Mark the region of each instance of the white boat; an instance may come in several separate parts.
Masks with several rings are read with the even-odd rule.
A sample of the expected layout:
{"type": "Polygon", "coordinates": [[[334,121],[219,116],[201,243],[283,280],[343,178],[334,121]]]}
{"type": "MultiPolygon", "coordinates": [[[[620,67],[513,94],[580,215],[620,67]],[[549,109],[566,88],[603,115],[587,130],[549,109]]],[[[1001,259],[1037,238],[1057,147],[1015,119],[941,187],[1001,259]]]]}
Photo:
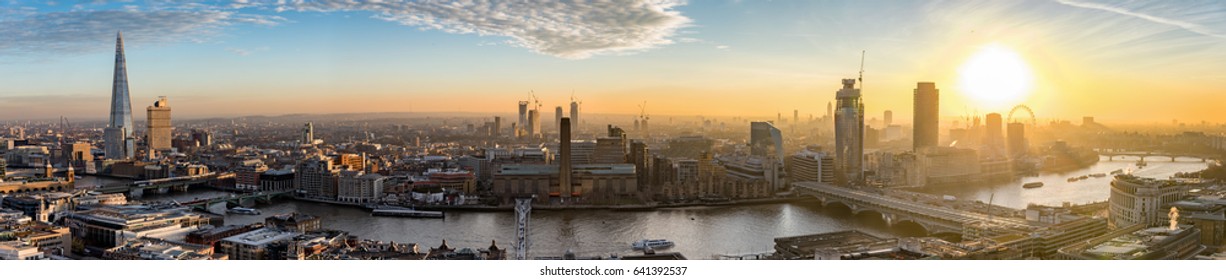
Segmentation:
{"type": "Polygon", "coordinates": [[[410,209],[384,208],[372,209],[372,215],[377,216],[395,216],[400,217],[423,218],[444,218],[445,216],[443,212],[439,211],[425,211],[410,209]]]}
{"type": "Polygon", "coordinates": [[[235,214],[252,215],[260,215],[260,211],[256,209],[248,208],[237,207],[226,210],[229,213],[235,214]]]}
{"type": "Polygon", "coordinates": [[[667,248],[675,246],[674,242],[663,239],[644,239],[634,242],[632,245],[633,248],[637,250],[641,250],[649,248],[655,249],[660,248],[667,248]]]}

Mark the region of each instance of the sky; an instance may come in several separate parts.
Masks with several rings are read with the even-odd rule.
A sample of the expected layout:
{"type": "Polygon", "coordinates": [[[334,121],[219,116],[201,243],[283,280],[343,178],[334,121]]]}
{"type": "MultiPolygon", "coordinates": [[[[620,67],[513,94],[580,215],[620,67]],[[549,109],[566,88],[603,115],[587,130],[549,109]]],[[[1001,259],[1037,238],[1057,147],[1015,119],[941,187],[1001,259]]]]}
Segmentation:
{"type": "Polygon", "coordinates": [[[309,113],[399,112],[488,112],[509,115],[534,92],[547,113],[577,97],[586,113],[636,114],[643,102],[651,115],[773,117],[777,113],[822,116],[844,78],[858,77],[863,53],[863,99],[870,120],[891,109],[897,122],[909,123],[915,82],[935,82],[941,93],[941,115],[949,119],[1009,110],[1020,103],[1030,107],[1040,121],[1094,116],[1102,122],[1226,122],[1226,1],[733,1],[727,0],[448,1],[336,0],[318,1],[0,1],[0,77],[0,120],[72,118],[105,119],[109,105],[116,31],[123,31],[134,119],[143,120],[143,109],[161,96],[168,96],[175,118],[223,117],[309,113]],[[966,79],[996,74],[965,74],[965,66],[986,48],[1020,58],[1020,69],[1030,76],[1022,93],[988,98],[967,88],[966,79]]]}

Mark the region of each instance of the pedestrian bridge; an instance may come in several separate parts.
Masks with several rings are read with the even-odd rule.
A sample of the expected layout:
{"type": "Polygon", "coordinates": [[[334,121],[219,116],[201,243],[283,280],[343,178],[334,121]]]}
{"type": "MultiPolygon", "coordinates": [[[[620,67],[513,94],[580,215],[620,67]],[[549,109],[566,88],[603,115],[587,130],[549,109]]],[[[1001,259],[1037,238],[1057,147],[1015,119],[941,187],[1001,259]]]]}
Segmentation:
{"type": "Polygon", "coordinates": [[[995,229],[1023,229],[1031,227],[1026,221],[1014,218],[998,217],[990,217],[986,214],[956,209],[927,202],[922,202],[916,197],[908,199],[860,189],[845,188],[818,182],[796,182],[791,185],[797,192],[818,198],[823,206],[837,203],[847,206],[855,214],[870,211],[877,213],[891,226],[904,222],[909,222],[920,225],[929,235],[946,234],[964,235],[968,230],[977,231],[981,230],[996,231],[995,229]]]}

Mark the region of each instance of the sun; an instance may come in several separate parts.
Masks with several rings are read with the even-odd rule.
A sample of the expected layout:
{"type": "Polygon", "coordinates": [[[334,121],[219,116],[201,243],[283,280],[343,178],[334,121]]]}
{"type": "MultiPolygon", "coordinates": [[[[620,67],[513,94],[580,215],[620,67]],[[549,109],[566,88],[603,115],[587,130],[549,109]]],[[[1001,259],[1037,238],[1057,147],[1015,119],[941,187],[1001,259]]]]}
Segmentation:
{"type": "Polygon", "coordinates": [[[1006,108],[1022,102],[1031,91],[1034,79],[1030,68],[1018,53],[1004,46],[994,43],[983,47],[966,61],[959,69],[959,89],[966,95],[985,108],[1006,108]]]}

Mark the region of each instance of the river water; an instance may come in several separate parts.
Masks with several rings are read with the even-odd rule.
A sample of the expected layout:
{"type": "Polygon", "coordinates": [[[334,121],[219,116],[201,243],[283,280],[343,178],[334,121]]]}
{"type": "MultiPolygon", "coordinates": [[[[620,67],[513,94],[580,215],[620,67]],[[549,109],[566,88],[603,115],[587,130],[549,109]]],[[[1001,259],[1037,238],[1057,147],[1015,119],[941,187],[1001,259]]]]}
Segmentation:
{"type": "MultiPolygon", "coordinates": [[[[732,255],[772,252],[774,238],[854,229],[884,237],[916,235],[908,229],[891,228],[878,218],[851,215],[846,209],[824,208],[808,202],[766,205],[676,208],[644,211],[579,210],[533,211],[530,222],[530,257],[559,256],[569,250],[582,257],[636,254],[629,245],[639,239],[667,239],[677,243],[670,251],[680,252],[690,259],[710,259],[719,254],[732,255]]],[[[372,216],[364,209],[302,201],[282,200],[269,205],[259,205],[262,215],[226,215],[226,224],[246,224],[260,222],[269,215],[298,212],[321,217],[323,227],[347,231],[360,238],[418,244],[422,250],[438,246],[444,238],[451,247],[486,248],[493,239],[503,248],[512,248],[515,238],[515,218],[513,212],[448,212],[445,219],[420,219],[372,216]]],[[[1135,167],[1135,159],[1110,161],[1105,159],[1092,167],[1074,171],[1024,178],[1019,181],[978,186],[912,189],[916,191],[987,201],[994,192],[993,204],[1017,208],[1025,207],[1029,203],[1057,205],[1063,202],[1082,203],[1107,200],[1110,177],[1094,178],[1073,183],[1065,182],[1068,177],[1135,167]],[[1044,188],[1021,189],[1021,182],[1044,181],[1044,188]]],[[[1152,161],[1149,166],[1132,172],[1140,176],[1165,178],[1175,173],[1202,170],[1206,165],[1198,160],[1182,159],[1176,162],[1152,161]]],[[[222,191],[194,189],[186,193],[146,194],[145,200],[186,200],[225,195],[222,191]]]]}
{"type": "Polygon", "coordinates": [[[1024,208],[1031,203],[1053,206],[1059,206],[1063,203],[1082,204],[1107,200],[1110,192],[1110,183],[1113,178],[1109,172],[1121,169],[1141,177],[1165,179],[1177,173],[1204,170],[1208,164],[1198,159],[1178,157],[1174,163],[1163,157],[1148,157],[1148,166],[1139,169],[1135,164],[1138,158],[1129,156],[1122,157],[1117,156],[1114,161],[1109,161],[1107,157],[1101,157],[1101,161],[1091,167],[1060,173],[1045,173],[1038,176],[1024,177],[1017,181],[985,184],[977,186],[949,186],[929,188],[917,188],[908,190],[939,195],[951,195],[961,199],[978,200],[1012,208],[1024,208]],[[1103,173],[1109,176],[1098,178],[1091,177],[1075,182],[1068,182],[1068,177],[1077,177],[1095,173],[1103,173]],[[1044,186],[1039,188],[1025,189],[1020,185],[1030,182],[1043,182],[1044,186]]]}

